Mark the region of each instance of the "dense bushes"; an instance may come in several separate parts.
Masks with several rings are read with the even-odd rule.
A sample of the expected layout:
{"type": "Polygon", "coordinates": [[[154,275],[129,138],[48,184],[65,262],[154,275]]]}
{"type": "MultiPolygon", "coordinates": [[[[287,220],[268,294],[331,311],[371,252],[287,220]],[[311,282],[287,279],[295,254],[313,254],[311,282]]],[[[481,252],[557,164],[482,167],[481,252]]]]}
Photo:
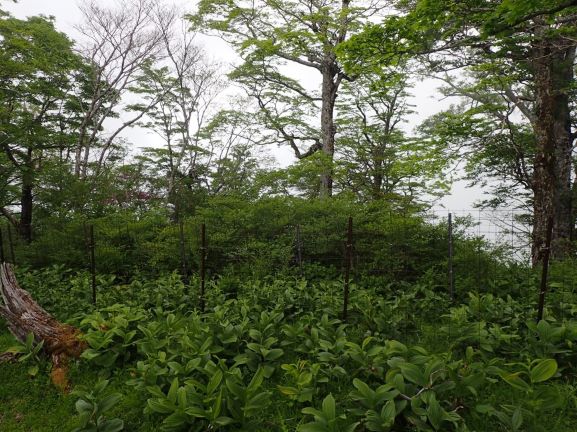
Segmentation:
{"type": "MultiPolygon", "coordinates": [[[[156,280],[137,278],[127,285],[104,279],[99,309],[94,310],[86,297],[78,297],[75,311],[68,307],[87,275],[75,274],[54,268],[18,275],[34,296],[57,315],[80,326],[90,347],[85,353],[78,372],[83,375],[98,372],[126,397],[116,396],[110,415],[122,417],[128,430],[312,431],[455,431],[546,430],[551,424],[558,431],[573,431],[576,423],[572,393],[574,386],[576,327],[572,317],[562,318],[549,309],[545,320],[535,325],[533,304],[525,298],[471,292],[462,303],[452,304],[446,293],[436,292],[424,283],[400,284],[396,289],[378,284],[352,287],[349,321],[341,322],[342,281],[309,282],[291,276],[209,284],[206,313],[200,313],[195,302],[198,292],[197,280],[188,288],[175,273],[156,280]]],[[[558,293],[552,293],[551,303],[558,303],[558,293]]],[[[91,403],[106,405],[97,398],[91,403]]],[[[574,293],[566,294],[573,303],[574,293]]]]}
{"type": "MultiPolygon", "coordinates": [[[[149,211],[143,213],[121,212],[92,220],[45,220],[39,223],[33,244],[17,247],[18,263],[38,267],[57,264],[70,268],[88,269],[88,248],[87,225],[94,224],[97,272],[109,273],[128,280],[137,273],[153,275],[175,271],[198,272],[200,260],[200,225],[205,222],[207,234],[207,264],[209,275],[231,276],[243,279],[282,274],[302,274],[308,278],[335,278],[341,275],[345,260],[345,244],[348,216],[353,217],[353,273],[357,279],[375,279],[386,282],[416,281],[426,277],[429,284],[447,287],[447,225],[442,221],[426,217],[424,213],[389,206],[385,203],[361,204],[339,199],[310,201],[292,197],[264,198],[253,202],[229,197],[217,197],[182,221],[182,244],[179,224],[172,223],[166,213],[149,211]],[[303,265],[299,266],[299,249],[303,265]]],[[[487,274],[508,273],[502,259],[503,254],[480,239],[468,238],[457,224],[455,238],[455,265],[457,285],[490,289],[487,274]]]]}

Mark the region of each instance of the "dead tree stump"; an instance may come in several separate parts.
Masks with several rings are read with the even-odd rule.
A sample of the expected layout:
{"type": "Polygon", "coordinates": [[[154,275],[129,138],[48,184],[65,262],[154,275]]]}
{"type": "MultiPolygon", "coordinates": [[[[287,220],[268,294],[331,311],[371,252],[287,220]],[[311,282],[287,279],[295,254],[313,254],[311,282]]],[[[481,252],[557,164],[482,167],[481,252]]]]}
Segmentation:
{"type": "Polygon", "coordinates": [[[79,339],[79,330],[67,324],[61,323],[52,316],[34,301],[29,293],[20,287],[15,277],[12,266],[6,263],[0,263],[0,292],[3,302],[0,306],[0,315],[6,320],[10,331],[19,341],[24,342],[28,334],[32,333],[37,343],[44,341],[43,351],[52,358],[51,377],[53,384],[65,392],[69,386],[67,375],[69,358],[78,358],[87,346],[86,342],[79,339]]]}

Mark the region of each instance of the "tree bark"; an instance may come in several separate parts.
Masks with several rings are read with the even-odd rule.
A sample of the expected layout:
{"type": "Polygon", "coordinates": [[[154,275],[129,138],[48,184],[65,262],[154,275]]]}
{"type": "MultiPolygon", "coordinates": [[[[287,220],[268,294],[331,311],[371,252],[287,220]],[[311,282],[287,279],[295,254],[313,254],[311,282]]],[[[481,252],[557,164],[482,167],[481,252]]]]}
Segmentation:
{"type": "Polygon", "coordinates": [[[573,217],[571,184],[572,148],[571,123],[569,93],[573,78],[573,67],[575,56],[575,45],[560,37],[554,38],[541,37],[534,47],[533,65],[536,101],[536,116],[534,124],[534,130],[536,138],[536,150],[534,164],[534,172],[532,185],[534,194],[534,209],[532,255],[532,263],[534,267],[542,262],[545,253],[548,219],[553,218],[554,222],[551,257],[558,259],[564,258],[568,253],[574,224],[573,217]]]}
{"type": "Polygon", "coordinates": [[[20,221],[18,225],[19,234],[27,243],[31,242],[32,238],[32,218],[33,202],[32,185],[25,182],[22,186],[21,191],[21,206],[20,221]]]}
{"type": "Polygon", "coordinates": [[[32,333],[37,343],[44,341],[43,349],[47,355],[51,356],[53,364],[51,375],[54,385],[64,391],[69,388],[69,383],[67,378],[68,362],[70,358],[78,358],[87,346],[85,342],[79,339],[79,330],[69,325],[60,323],[33,300],[29,293],[20,287],[17,282],[11,265],[6,263],[0,263],[0,292],[3,303],[0,307],[0,316],[7,321],[9,330],[19,341],[24,342],[28,334],[32,333]]]}
{"type": "Polygon", "coordinates": [[[20,213],[20,220],[18,226],[18,230],[21,237],[23,239],[28,243],[32,241],[32,230],[33,196],[34,170],[33,161],[33,151],[30,147],[27,152],[27,156],[22,175],[22,180],[20,202],[21,206],[20,213]]]}
{"type": "Polygon", "coordinates": [[[327,52],[322,65],[321,122],[321,139],[322,145],[321,149],[325,157],[323,168],[320,178],[321,185],[320,192],[320,197],[331,197],[333,190],[333,171],[332,166],[334,158],[335,146],[335,138],[336,130],[334,122],[334,110],[339,84],[335,79],[338,73],[338,67],[334,52],[327,52]]]}

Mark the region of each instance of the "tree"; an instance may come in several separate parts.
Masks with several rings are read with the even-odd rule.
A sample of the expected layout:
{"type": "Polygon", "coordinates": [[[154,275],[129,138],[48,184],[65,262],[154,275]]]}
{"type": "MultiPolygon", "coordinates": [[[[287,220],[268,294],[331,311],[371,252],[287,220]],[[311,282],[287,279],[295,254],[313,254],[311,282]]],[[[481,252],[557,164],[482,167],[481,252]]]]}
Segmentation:
{"type": "Polygon", "coordinates": [[[74,170],[76,176],[82,179],[86,178],[91,155],[98,146],[99,154],[94,155],[96,162],[96,176],[115,140],[125,129],[134,125],[152,108],[159,102],[160,95],[154,99],[150,99],[145,107],[131,117],[123,119],[115,125],[109,120],[118,118],[130,96],[131,90],[143,68],[151,66],[166,55],[165,51],[164,34],[173,23],[175,16],[152,0],[130,0],[116,3],[115,8],[105,8],[90,0],[80,6],[85,21],[76,28],[84,37],[81,43],[81,53],[91,67],[91,76],[84,84],[83,97],[78,100],[84,114],[78,128],[78,140],[75,153],[74,170]]]}
{"type": "Polygon", "coordinates": [[[18,205],[10,194],[4,194],[5,201],[1,203],[2,213],[17,227],[20,234],[27,242],[32,239],[32,219],[34,190],[43,166],[54,151],[66,147],[69,133],[60,128],[70,112],[69,98],[78,72],[81,68],[81,61],[72,51],[72,42],[63,34],[55,30],[52,20],[44,17],[34,17],[22,20],[3,15],[0,20],[0,61],[3,66],[0,72],[0,146],[8,163],[7,176],[4,181],[14,189],[15,183],[19,185],[18,205]],[[10,209],[15,204],[20,207],[18,221],[10,209]]]}
{"type": "Polygon", "coordinates": [[[251,1],[239,0],[224,2],[217,0],[200,0],[197,13],[190,18],[197,27],[219,35],[234,46],[244,62],[231,74],[232,78],[244,85],[249,95],[257,100],[264,124],[275,132],[269,141],[289,145],[298,159],[304,159],[321,150],[328,162],[320,177],[320,196],[331,196],[333,189],[333,162],[335,151],[335,104],[343,80],[353,80],[344,71],[336,56],[336,49],[352,34],[358,31],[363,21],[386,7],[383,2],[363,2],[343,1],[294,0],[290,1],[266,0],[251,1]],[[320,91],[311,90],[304,84],[290,77],[289,67],[302,73],[313,73],[316,80],[320,79],[320,91]],[[319,128],[311,126],[315,118],[320,124],[319,128]]]}
{"type": "Polygon", "coordinates": [[[366,74],[352,83],[346,83],[338,107],[341,117],[337,124],[340,131],[338,139],[339,165],[342,169],[345,183],[341,189],[354,191],[357,196],[365,200],[416,200],[418,195],[425,192],[433,193],[432,182],[435,187],[434,194],[441,194],[445,187],[435,179],[442,175],[442,156],[439,152],[442,147],[409,138],[402,129],[402,125],[413,108],[408,102],[409,72],[405,66],[381,76],[366,74]]]}
{"type": "Polygon", "coordinates": [[[571,132],[570,94],[574,79],[576,2],[567,0],[505,1],[481,1],[420,0],[403,3],[408,6],[408,13],[403,17],[392,19],[384,26],[373,26],[351,46],[347,55],[349,63],[362,58],[373,62],[410,53],[420,54],[426,59],[433,70],[446,70],[480,64],[488,60],[500,62],[518,75],[523,75],[534,99],[529,104],[511,88],[505,89],[505,96],[521,113],[529,115],[535,140],[531,185],[533,214],[533,239],[532,257],[535,265],[542,261],[549,222],[553,219],[553,256],[565,257],[574,222],[571,198],[571,152],[575,135],[571,132]]]}
{"type": "MultiPolygon", "coordinates": [[[[129,107],[133,111],[146,114],[140,123],[161,138],[164,143],[163,147],[149,148],[145,150],[151,162],[156,163],[163,167],[167,182],[163,187],[168,202],[174,209],[174,218],[178,220],[180,216],[185,186],[198,189],[207,169],[204,163],[208,150],[202,147],[201,138],[201,131],[209,121],[215,98],[226,87],[218,71],[219,65],[209,62],[203,49],[194,43],[195,34],[188,31],[184,22],[175,22],[173,26],[163,25],[163,39],[167,55],[162,65],[155,67],[144,67],[133,90],[142,96],[143,102],[129,107]]],[[[176,10],[169,17],[177,14],[176,10]]]]}
{"type": "Polygon", "coordinates": [[[440,77],[446,84],[441,90],[444,97],[458,97],[460,102],[426,120],[419,128],[424,141],[446,145],[449,158],[456,163],[464,161],[464,177],[474,185],[481,185],[489,188],[491,198],[480,201],[479,206],[495,208],[500,207],[514,208],[530,212],[532,195],[533,162],[535,154],[535,137],[530,120],[534,118],[531,107],[532,93],[520,75],[509,69],[505,69],[494,62],[489,62],[470,68],[468,73],[461,77],[440,77]]]}

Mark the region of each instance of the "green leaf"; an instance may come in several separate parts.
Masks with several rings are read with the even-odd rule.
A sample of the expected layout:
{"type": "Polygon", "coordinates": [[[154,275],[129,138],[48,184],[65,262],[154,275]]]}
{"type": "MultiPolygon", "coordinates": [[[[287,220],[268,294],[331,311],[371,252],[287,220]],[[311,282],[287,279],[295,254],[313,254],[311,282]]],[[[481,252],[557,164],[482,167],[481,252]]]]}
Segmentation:
{"type": "Polygon", "coordinates": [[[283,350],[279,348],[274,348],[276,349],[272,349],[265,354],[264,357],[265,359],[271,361],[277,360],[279,358],[283,356],[284,352],[283,350]]]}
{"type": "Polygon", "coordinates": [[[306,414],[314,416],[316,418],[320,419],[324,419],[325,417],[323,413],[324,412],[319,411],[319,410],[312,407],[306,407],[301,410],[302,414],[306,414]]]}
{"type": "Polygon", "coordinates": [[[395,401],[393,400],[389,400],[383,407],[381,413],[381,418],[385,420],[388,424],[393,424],[396,416],[396,408],[395,401]]]}
{"type": "Polygon", "coordinates": [[[322,410],[327,420],[331,420],[336,418],[336,406],[334,398],[330,392],[329,395],[325,397],[322,403],[322,410]]]}
{"type": "Polygon", "coordinates": [[[122,399],[122,395],[118,393],[115,393],[108,396],[101,400],[98,404],[98,411],[101,415],[102,414],[108,411],[113,407],[118,404],[118,402],[122,399]]]}
{"type": "Polygon", "coordinates": [[[245,416],[249,417],[253,415],[253,412],[257,412],[264,409],[268,404],[270,397],[270,392],[264,392],[256,395],[251,398],[246,404],[244,408],[245,416]]]}
{"type": "Polygon", "coordinates": [[[221,382],[223,378],[223,374],[222,370],[218,369],[211,378],[207,386],[207,394],[212,394],[217,389],[221,382]]]}
{"type": "Polygon", "coordinates": [[[81,358],[88,359],[86,360],[91,360],[100,356],[101,354],[100,352],[94,349],[90,348],[88,349],[87,349],[81,354],[81,358]]]}
{"type": "Polygon", "coordinates": [[[216,419],[213,423],[220,426],[225,426],[234,423],[234,419],[224,416],[221,416],[216,419]]]}
{"type": "Polygon", "coordinates": [[[148,407],[154,412],[165,414],[171,413],[175,411],[176,406],[166,399],[148,399],[147,402],[148,407]]]}
{"type": "Polygon", "coordinates": [[[400,363],[399,367],[404,377],[408,380],[418,385],[425,386],[426,384],[423,374],[419,367],[413,364],[409,363],[400,363]]]}
{"type": "Polygon", "coordinates": [[[264,369],[260,366],[252,378],[247,388],[248,392],[252,392],[258,389],[261,385],[263,381],[264,377],[264,369]]]}
{"type": "Polygon", "coordinates": [[[283,386],[277,386],[277,387],[281,393],[290,396],[295,396],[299,394],[300,392],[297,388],[293,387],[283,386]]]}
{"type": "Polygon", "coordinates": [[[541,361],[531,369],[530,374],[530,378],[532,383],[537,383],[545,381],[554,376],[558,368],[557,362],[553,359],[546,359],[541,361]]]}
{"type": "Polygon", "coordinates": [[[320,423],[313,422],[315,423],[310,423],[302,425],[299,426],[297,430],[299,432],[328,432],[329,430],[328,428],[320,423]]]}
{"type": "Polygon", "coordinates": [[[517,407],[513,413],[511,421],[511,425],[512,425],[514,431],[515,431],[519,430],[523,422],[523,418],[521,408],[517,407]]]}
{"type": "Polygon", "coordinates": [[[89,402],[82,399],[79,399],[76,403],[75,405],[76,409],[79,414],[87,413],[91,413],[92,412],[94,407],[92,403],[89,402]]]}
{"type": "Polygon", "coordinates": [[[429,398],[427,409],[427,416],[431,424],[435,430],[439,430],[441,427],[444,412],[436,398],[435,394],[433,392],[429,398]]]}
{"type": "Polygon", "coordinates": [[[213,421],[220,416],[221,411],[222,407],[222,392],[223,394],[222,387],[220,391],[218,394],[213,403],[211,415],[211,417],[213,421]]]}
{"type": "Polygon", "coordinates": [[[368,385],[356,377],[354,380],[353,378],[353,385],[359,392],[367,401],[372,401],[374,397],[375,393],[368,385]]]}
{"type": "Polygon", "coordinates": [[[101,432],[118,432],[124,429],[124,425],[123,420],[116,418],[114,419],[106,420],[99,424],[98,427],[98,431],[101,432]]]}
{"type": "Polygon", "coordinates": [[[185,413],[179,412],[175,412],[164,419],[163,424],[162,422],[163,429],[179,429],[187,423],[188,419],[185,413]]]}
{"type": "Polygon", "coordinates": [[[177,394],[179,386],[178,378],[174,378],[174,379],[171,384],[169,391],[167,395],[167,398],[171,403],[175,404],[177,401],[177,394]]]}
{"type": "Polygon", "coordinates": [[[500,374],[501,378],[510,385],[515,388],[524,391],[529,391],[531,388],[527,382],[523,380],[520,376],[521,372],[517,372],[509,374],[505,373],[500,374]]]}

